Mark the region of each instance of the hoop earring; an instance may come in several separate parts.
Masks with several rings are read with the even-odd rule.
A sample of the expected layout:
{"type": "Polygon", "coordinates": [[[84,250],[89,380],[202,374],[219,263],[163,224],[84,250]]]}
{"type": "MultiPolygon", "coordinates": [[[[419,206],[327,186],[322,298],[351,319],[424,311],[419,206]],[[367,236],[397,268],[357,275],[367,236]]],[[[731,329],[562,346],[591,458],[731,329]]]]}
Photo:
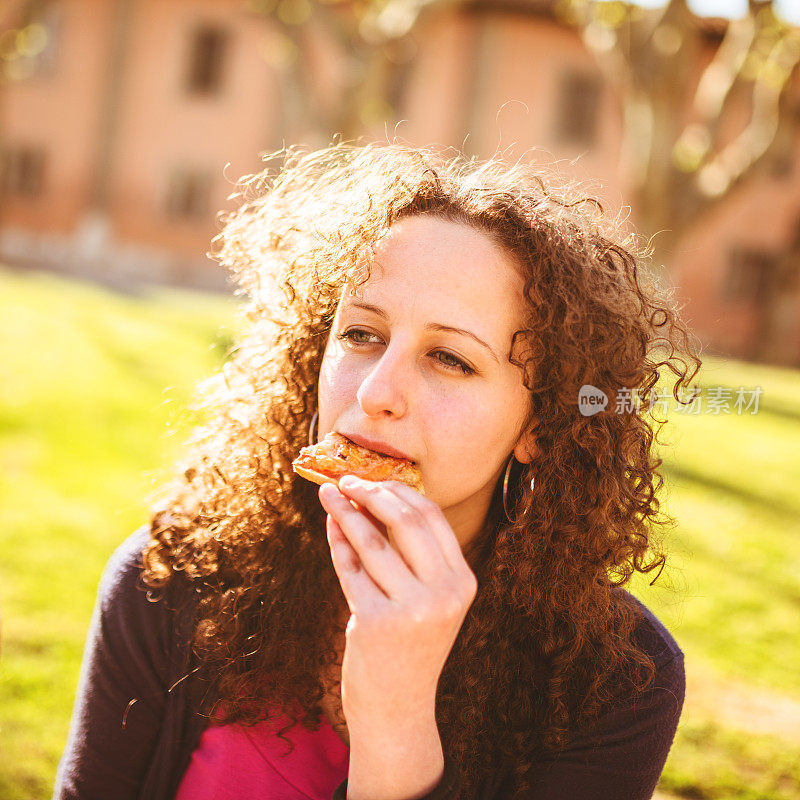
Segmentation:
{"type": "Polygon", "coordinates": [[[508,487],[512,465],[515,459],[512,453],[506,467],[503,480],[502,497],[504,511],[508,522],[514,523],[508,507],[508,487]]]}
{"type": "MultiPolygon", "coordinates": [[[[504,511],[508,522],[513,523],[514,521],[508,507],[508,487],[512,466],[516,458],[512,454],[505,470],[503,481],[502,498],[504,511]]],[[[532,477],[530,483],[530,487],[532,491],[535,484],[535,477],[532,477]]]]}
{"type": "Polygon", "coordinates": [[[309,446],[316,444],[316,439],[318,420],[318,411],[315,411],[310,423],[308,435],[308,442],[309,446]]]}

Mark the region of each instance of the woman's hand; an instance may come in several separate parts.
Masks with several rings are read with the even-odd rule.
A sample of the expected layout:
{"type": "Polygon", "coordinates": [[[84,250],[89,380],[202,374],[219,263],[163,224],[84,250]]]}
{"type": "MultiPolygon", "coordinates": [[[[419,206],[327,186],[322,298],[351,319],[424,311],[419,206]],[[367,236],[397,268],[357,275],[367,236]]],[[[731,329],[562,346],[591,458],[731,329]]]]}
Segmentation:
{"type": "Polygon", "coordinates": [[[337,487],[324,483],[318,492],[327,514],[327,536],[335,569],[350,610],[341,675],[342,704],[350,738],[347,800],[394,800],[424,796],[440,782],[444,769],[444,758],[435,718],[436,692],[439,676],[477,589],[477,581],[463,557],[457,539],[438,506],[409,487],[395,482],[371,482],[345,475],[337,487]]]}
{"type": "Polygon", "coordinates": [[[372,482],[345,475],[337,486],[322,484],[318,494],[327,513],[327,536],[334,566],[350,610],[342,672],[342,704],[348,727],[402,724],[409,719],[435,719],[435,697],[439,676],[477,590],[477,580],[463,557],[458,541],[438,505],[409,487],[395,482],[372,482]]]}

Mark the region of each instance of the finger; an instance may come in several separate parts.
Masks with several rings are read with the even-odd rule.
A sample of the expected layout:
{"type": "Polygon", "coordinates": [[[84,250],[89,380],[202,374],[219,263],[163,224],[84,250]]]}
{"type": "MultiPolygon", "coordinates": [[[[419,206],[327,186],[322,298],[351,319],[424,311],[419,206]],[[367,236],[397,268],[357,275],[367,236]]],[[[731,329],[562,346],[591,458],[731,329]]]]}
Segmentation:
{"type": "Polygon", "coordinates": [[[382,483],[385,487],[429,520],[430,527],[439,544],[445,559],[452,570],[458,574],[462,573],[465,568],[472,574],[471,570],[462,552],[460,544],[451,527],[440,508],[435,502],[424,496],[411,487],[398,481],[389,481],[382,483]]]}
{"type": "Polygon", "coordinates": [[[419,583],[403,559],[391,546],[382,532],[361,510],[357,510],[345,496],[333,484],[323,484],[319,490],[320,501],[327,512],[338,524],[339,528],[358,557],[370,577],[386,596],[402,602],[418,595],[419,583]]]}
{"type": "Polygon", "coordinates": [[[417,577],[425,583],[440,580],[445,571],[452,572],[436,536],[431,531],[429,518],[415,507],[390,490],[385,483],[368,481],[351,476],[345,476],[340,481],[341,491],[350,499],[356,502],[382,523],[393,536],[403,557],[417,577]]]}
{"type": "Polygon", "coordinates": [[[371,578],[336,521],[329,514],[326,521],[327,538],[331,551],[332,561],[351,614],[364,613],[369,611],[387,598],[371,578]]]}

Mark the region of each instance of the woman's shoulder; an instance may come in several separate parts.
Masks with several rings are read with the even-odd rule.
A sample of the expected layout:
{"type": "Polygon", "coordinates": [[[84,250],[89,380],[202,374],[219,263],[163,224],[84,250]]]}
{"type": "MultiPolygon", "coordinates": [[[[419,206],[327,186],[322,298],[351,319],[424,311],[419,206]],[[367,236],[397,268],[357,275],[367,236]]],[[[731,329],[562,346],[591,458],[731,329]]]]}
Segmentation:
{"type": "Polygon", "coordinates": [[[101,578],[98,593],[98,603],[101,614],[108,620],[124,619],[127,626],[132,626],[139,622],[149,630],[155,620],[163,620],[164,624],[170,624],[170,620],[175,611],[191,600],[188,593],[176,584],[167,591],[152,591],[142,581],[143,552],[150,540],[150,525],[144,524],[127,537],[114,551],[108,560],[101,578]]]}
{"type": "Polygon", "coordinates": [[[638,648],[651,657],[657,670],[665,669],[673,664],[682,663],[684,658],[683,652],[673,636],[653,612],[640,600],[628,591],[620,589],[622,600],[631,605],[637,613],[638,619],[632,634],[633,639],[638,648]]]}
{"type": "Polygon", "coordinates": [[[117,546],[108,560],[101,577],[99,588],[99,599],[105,608],[113,605],[134,606],[141,605],[137,600],[146,599],[146,588],[140,579],[143,565],[142,554],[150,539],[149,525],[142,525],[117,546]]]}
{"type": "Polygon", "coordinates": [[[629,661],[614,668],[608,676],[608,685],[614,695],[607,699],[597,719],[591,719],[576,737],[574,748],[595,754],[591,757],[616,759],[620,768],[629,768],[631,758],[638,759],[640,763],[658,766],[656,777],[662,767],[676,730],[685,698],[685,680],[684,655],[674,638],[653,612],[641,601],[627,591],[617,589],[619,601],[633,607],[638,619],[631,636],[633,643],[652,660],[655,668],[652,678],[643,686],[639,684],[639,665],[629,661]]]}
{"type": "MultiPolygon", "coordinates": [[[[674,637],[653,612],[643,602],[627,591],[620,589],[621,599],[632,606],[638,617],[631,639],[638,649],[652,660],[654,667],[652,679],[644,689],[634,689],[629,695],[627,688],[622,697],[617,698],[616,713],[611,715],[610,719],[618,717],[616,725],[623,728],[634,727],[642,721],[660,726],[666,731],[671,729],[673,734],[683,706],[686,684],[684,654],[674,637]]],[[[620,679],[619,687],[630,687],[629,681],[620,679]]],[[[626,667],[621,667],[626,677],[630,674],[626,667]]]]}
{"type": "Polygon", "coordinates": [[[618,588],[618,599],[640,613],[632,637],[639,648],[651,658],[655,666],[654,680],[645,687],[633,687],[628,680],[630,665],[617,668],[608,676],[612,685],[616,682],[616,696],[605,704],[599,715],[583,722],[575,732],[568,746],[556,756],[543,760],[537,779],[536,797],[622,797],[641,800],[652,796],[673,741],[683,707],[685,688],[684,662],[683,653],[674,638],[653,612],[642,602],[626,591],[618,588]]]}
{"type": "Polygon", "coordinates": [[[118,591],[129,592],[138,581],[142,566],[142,553],[150,539],[150,533],[149,526],[145,524],[138,528],[116,547],[106,564],[101,580],[101,587],[111,593],[118,591]]]}

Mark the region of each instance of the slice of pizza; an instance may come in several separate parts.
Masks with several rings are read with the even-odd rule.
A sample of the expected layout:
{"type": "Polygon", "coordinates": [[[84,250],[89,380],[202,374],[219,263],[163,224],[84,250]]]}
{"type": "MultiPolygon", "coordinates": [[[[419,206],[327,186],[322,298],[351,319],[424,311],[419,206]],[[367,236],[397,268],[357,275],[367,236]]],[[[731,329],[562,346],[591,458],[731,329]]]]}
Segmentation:
{"type": "Polygon", "coordinates": [[[302,448],[292,465],[297,474],[313,482],[320,484],[328,482],[337,483],[342,476],[349,474],[371,481],[385,481],[392,480],[404,483],[424,494],[424,489],[419,468],[410,460],[381,454],[357,445],[338,433],[328,433],[320,443],[302,448]]]}

